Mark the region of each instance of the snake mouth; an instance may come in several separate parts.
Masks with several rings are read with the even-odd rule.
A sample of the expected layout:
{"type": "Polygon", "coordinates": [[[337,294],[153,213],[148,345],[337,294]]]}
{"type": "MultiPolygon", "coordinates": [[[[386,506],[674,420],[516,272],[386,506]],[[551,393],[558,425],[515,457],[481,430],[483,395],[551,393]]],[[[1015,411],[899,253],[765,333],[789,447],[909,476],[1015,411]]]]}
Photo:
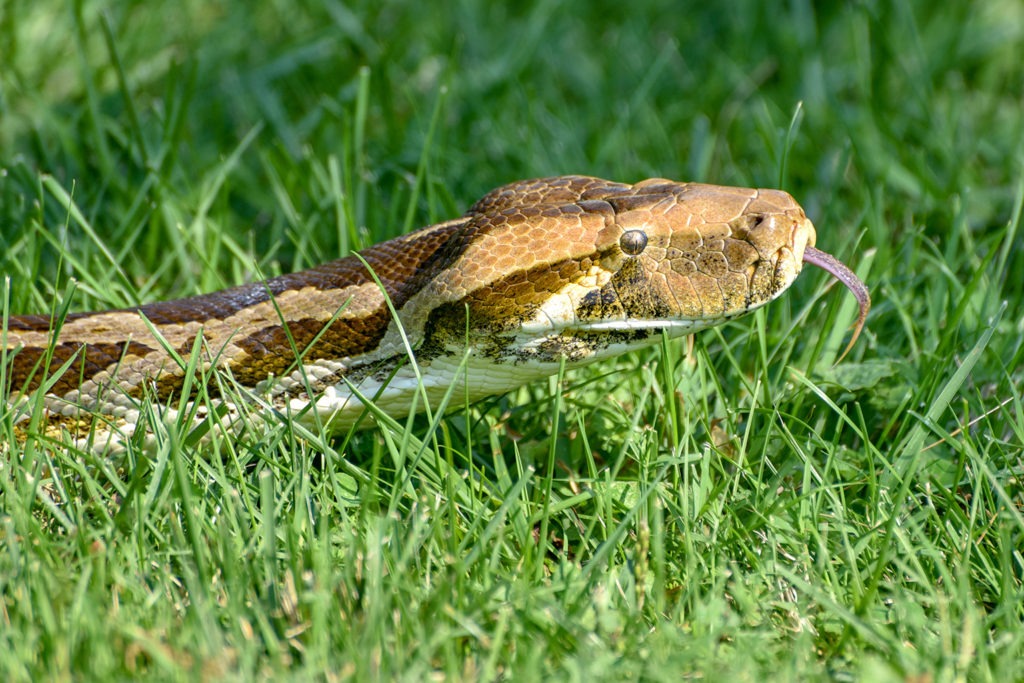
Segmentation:
{"type": "MultiPolygon", "coordinates": [[[[520,326],[516,333],[538,341],[548,339],[570,337],[596,339],[613,339],[624,334],[634,342],[651,339],[660,334],[665,334],[670,338],[676,338],[695,333],[736,316],[722,316],[713,318],[683,318],[671,317],[649,318],[621,318],[598,320],[549,321],[545,324],[534,323],[520,326]]],[[[528,346],[534,343],[526,342],[528,346]]]]}
{"type": "Polygon", "coordinates": [[[647,330],[657,330],[678,331],[685,334],[719,322],[725,317],[713,319],[674,319],[670,318],[660,319],[625,319],[601,321],[586,321],[568,325],[563,329],[593,332],[613,332],[647,330]]]}

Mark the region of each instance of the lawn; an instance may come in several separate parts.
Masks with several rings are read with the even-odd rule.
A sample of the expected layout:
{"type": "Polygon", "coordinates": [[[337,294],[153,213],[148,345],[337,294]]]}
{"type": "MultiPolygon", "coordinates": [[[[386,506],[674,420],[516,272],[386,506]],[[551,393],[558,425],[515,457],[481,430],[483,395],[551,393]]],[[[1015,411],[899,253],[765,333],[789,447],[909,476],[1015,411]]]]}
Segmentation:
{"type": "Polygon", "coordinates": [[[1015,0],[813,3],[554,2],[146,2],[10,0],[0,5],[0,299],[3,315],[116,307],[201,293],[312,265],[461,212],[490,188],[519,178],[576,173],[632,182],[651,176],[788,190],[801,202],[818,228],[818,245],[851,265],[871,288],[874,302],[865,334],[838,364],[857,307],[823,272],[809,268],[785,297],[745,319],[451,411],[445,418],[401,420],[333,438],[265,415],[251,433],[198,444],[169,428],[153,453],[100,458],[47,439],[16,440],[9,409],[0,412],[0,668],[4,680],[249,680],[738,680],[1024,681],[1024,284],[1024,66],[1024,6],[1015,0]]]}

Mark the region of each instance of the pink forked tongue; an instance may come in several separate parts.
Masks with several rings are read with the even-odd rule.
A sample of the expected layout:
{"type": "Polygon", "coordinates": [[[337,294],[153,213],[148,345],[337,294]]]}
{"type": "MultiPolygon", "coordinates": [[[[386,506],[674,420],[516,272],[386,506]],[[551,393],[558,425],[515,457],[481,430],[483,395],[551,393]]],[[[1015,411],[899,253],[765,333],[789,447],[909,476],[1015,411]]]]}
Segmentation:
{"type": "Polygon", "coordinates": [[[803,261],[827,271],[848,288],[858,301],[859,309],[859,314],[854,326],[853,334],[846,348],[837,361],[841,361],[851,349],[863,328],[871,305],[870,295],[866,286],[850,268],[830,254],[809,246],[804,249],[803,261]]]}

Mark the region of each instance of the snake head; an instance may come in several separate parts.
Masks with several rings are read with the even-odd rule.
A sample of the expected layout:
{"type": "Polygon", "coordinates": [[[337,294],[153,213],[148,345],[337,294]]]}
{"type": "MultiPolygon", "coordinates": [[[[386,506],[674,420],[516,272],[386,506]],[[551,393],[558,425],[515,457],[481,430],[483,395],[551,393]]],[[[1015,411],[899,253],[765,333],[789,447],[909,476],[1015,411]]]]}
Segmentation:
{"type": "MultiPolygon", "coordinates": [[[[805,262],[825,266],[826,261],[815,248],[815,228],[792,196],[778,190],[737,188],[653,179],[630,185],[571,176],[557,181],[526,181],[499,189],[476,204],[467,224],[467,246],[446,277],[439,280],[431,296],[446,303],[430,312],[435,319],[446,318],[450,332],[468,333],[476,340],[501,340],[505,354],[590,359],[653,343],[664,333],[674,338],[747,314],[779,296],[794,282],[805,262]]],[[[827,260],[828,269],[852,289],[859,280],[835,259],[827,260]]],[[[860,294],[862,321],[869,303],[860,294]]]]}
{"type": "Polygon", "coordinates": [[[609,204],[615,217],[598,237],[604,247],[600,267],[609,275],[600,289],[589,293],[576,313],[584,321],[665,321],[685,333],[743,315],[771,301],[787,289],[799,274],[806,245],[815,243],[815,229],[798,204],[786,192],[724,187],[653,179],[632,186],[628,192],[616,192],[597,200],[609,204]]]}
{"type": "Polygon", "coordinates": [[[617,236],[618,248],[606,251],[603,267],[612,274],[601,288],[586,294],[576,316],[602,327],[670,324],[666,331],[690,332],[746,314],[776,298],[790,287],[806,262],[827,270],[851,291],[859,303],[859,313],[851,339],[840,359],[851,349],[864,325],[870,306],[870,295],[864,283],[840,260],[815,248],[816,230],[798,203],[786,192],[769,189],[748,189],[650,179],[626,189],[615,188],[600,200],[611,205],[616,218],[601,241],[606,244],[617,236]]]}

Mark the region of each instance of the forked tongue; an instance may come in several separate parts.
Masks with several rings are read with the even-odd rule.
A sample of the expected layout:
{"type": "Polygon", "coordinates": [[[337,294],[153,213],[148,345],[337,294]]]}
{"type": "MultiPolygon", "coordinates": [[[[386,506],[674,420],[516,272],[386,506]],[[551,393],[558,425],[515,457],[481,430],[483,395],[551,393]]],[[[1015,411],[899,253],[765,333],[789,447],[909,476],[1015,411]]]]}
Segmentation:
{"type": "Polygon", "coordinates": [[[859,314],[854,326],[853,334],[846,348],[836,362],[841,361],[851,349],[863,328],[871,305],[870,295],[866,286],[850,268],[830,254],[809,246],[804,249],[803,261],[823,269],[828,272],[851,291],[857,300],[859,307],[859,314]]]}

